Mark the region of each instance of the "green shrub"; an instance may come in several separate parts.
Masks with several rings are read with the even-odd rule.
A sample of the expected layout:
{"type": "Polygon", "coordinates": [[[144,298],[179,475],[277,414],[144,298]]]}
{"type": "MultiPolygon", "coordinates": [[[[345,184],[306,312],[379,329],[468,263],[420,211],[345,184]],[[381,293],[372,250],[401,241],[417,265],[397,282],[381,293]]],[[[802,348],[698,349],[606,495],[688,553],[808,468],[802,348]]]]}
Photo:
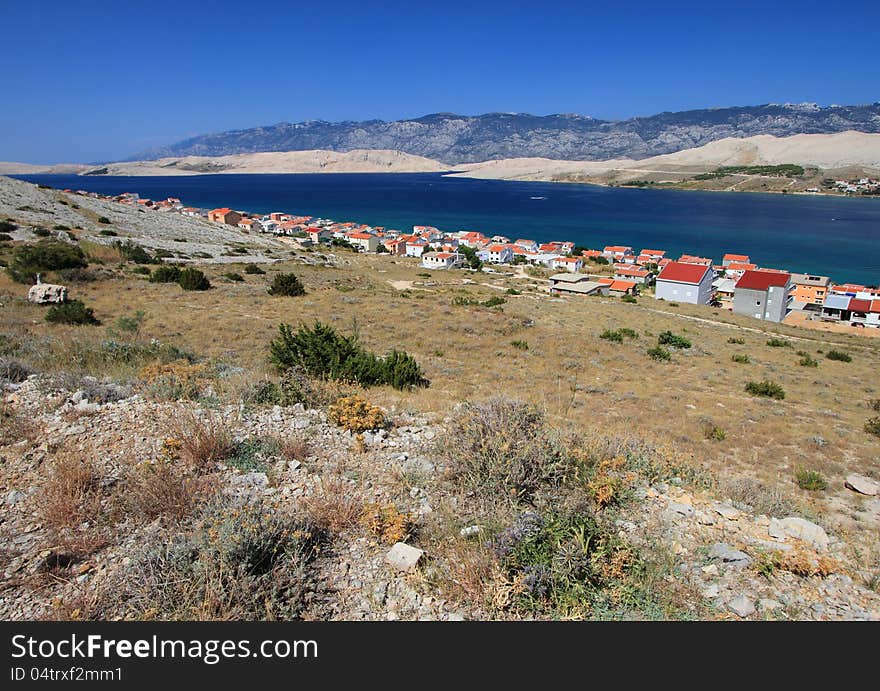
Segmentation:
{"type": "Polygon", "coordinates": [[[38,237],[43,238],[49,238],[52,234],[48,229],[41,227],[35,227],[32,232],[38,237]]]}
{"type": "Polygon", "coordinates": [[[0,242],[8,242],[13,240],[12,236],[7,233],[3,232],[0,232],[0,242]]]}
{"type": "Polygon", "coordinates": [[[635,339],[639,338],[638,333],[634,330],[630,328],[626,327],[622,327],[617,330],[619,334],[623,336],[628,338],[635,339]]]}
{"type": "Polygon", "coordinates": [[[515,340],[511,342],[511,346],[519,350],[525,351],[529,350],[529,346],[527,342],[523,340],[515,340]]]}
{"type": "Polygon", "coordinates": [[[100,321],[95,317],[92,309],[85,306],[83,302],[79,300],[72,300],[67,302],[54,305],[48,310],[45,316],[46,321],[52,324],[85,325],[99,325],[100,321]]]}
{"type": "Polygon", "coordinates": [[[28,244],[17,247],[7,269],[12,279],[20,283],[32,283],[36,281],[36,274],[54,270],[88,267],[84,252],[78,246],[56,241],[42,241],[34,244],[28,244]]]}
{"type": "Polygon", "coordinates": [[[98,223],[103,224],[109,224],[111,223],[110,219],[104,216],[100,216],[97,220],[98,223]]]}
{"type": "Polygon", "coordinates": [[[745,343],[745,339],[737,337],[731,337],[726,341],[730,344],[735,344],[744,345],[745,343]]]}
{"type": "Polygon", "coordinates": [[[826,358],[831,360],[844,362],[848,363],[852,361],[852,357],[847,353],[840,351],[835,350],[831,350],[826,353],[826,358]]]}
{"type": "Polygon", "coordinates": [[[864,426],[865,431],[870,434],[880,437],[880,417],[874,417],[867,420],[864,426]]]}
{"type": "Polygon", "coordinates": [[[784,339],[776,338],[775,337],[767,340],[766,345],[770,347],[792,347],[790,342],[784,339]]]}
{"type": "Polygon", "coordinates": [[[245,274],[265,274],[265,270],[253,263],[248,263],[250,264],[245,265],[243,270],[245,274]]]}
{"type": "Polygon", "coordinates": [[[7,233],[15,231],[17,229],[17,225],[7,220],[2,220],[4,221],[0,221],[0,232],[7,233]]]}
{"type": "Polygon", "coordinates": [[[171,264],[172,265],[162,265],[154,269],[150,274],[149,281],[155,283],[176,283],[180,280],[181,270],[179,266],[171,264]]]}
{"type": "Polygon", "coordinates": [[[203,272],[191,267],[181,270],[177,281],[181,288],[188,291],[204,291],[211,288],[210,282],[203,272]]]}
{"type": "Polygon", "coordinates": [[[818,367],[818,361],[805,352],[799,361],[799,366],[810,367],[814,368],[818,367]]]}
{"type": "Polygon", "coordinates": [[[362,348],[355,339],[340,335],[331,327],[317,321],[313,327],[301,326],[295,333],[287,323],[279,325],[279,334],[270,344],[270,361],[279,371],[284,372],[299,368],[312,376],[354,382],[366,387],[387,384],[397,389],[406,389],[418,386],[427,386],[428,382],[414,358],[403,351],[392,351],[384,357],[380,357],[362,348]]]}
{"type": "Polygon", "coordinates": [[[281,273],[275,275],[268,291],[269,294],[275,296],[301,296],[306,294],[304,287],[299,279],[292,273],[281,273]]]}
{"type": "Polygon", "coordinates": [[[621,300],[626,303],[635,304],[637,304],[638,300],[634,296],[627,294],[621,296],[621,300]]]}
{"type": "Polygon", "coordinates": [[[734,362],[742,364],[746,364],[750,363],[750,357],[745,354],[734,354],[731,359],[734,362]]]}
{"type": "Polygon", "coordinates": [[[749,381],[745,387],[745,391],[755,396],[767,397],[780,400],[785,399],[785,394],[784,390],[780,385],[769,381],[765,380],[761,382],[757,382],[749,381]]]}
{"type": "Polygon", "coordinates": [[[671,360],[671,352],[658,345],[651,348],[647,350],[647,354],[653,359],[657,361],[667,361],[671,360]]]}
{"type": "Polygon", "coordinates": [[[669,331],[663,331],[658,338],[658,346],[667,345],[681,349],[686,349],[691,348],[692,344],[687,338],[680,336],[669,331]]]}
{"type": "Polygon", "coordinates": [[[506,303],[506,299],[498,296],[493,296],[479,304],[485,307],[493,307],[501,305],[506,303]]]}
{"type": "Polygon", "coordinates": [[[599,337],[602,339],[620,343],[623,342],[623,335],[618,331],[606,330],[601,333],[599,337]]]}
{"type": "Polygon", "coordinates": [[[803,469],[796,470],[796,481],[798,486],[802,489],[810,491],[820,491],[827,488],[827,483],[821,474],[815,471],[811,471],[803,469]]]}
{"type": "Polygon", "coordinates": [[[115,237],[119,235],[116,231],[109,229],[103,229],[99,231],[99,235],[104,236],[111,237],[115,237]]]}
{"type": "Polygon", "coordinates": [[[235,282],[243,282],[245,279],[241,274],[233,272],[229,272],[223,274],[225,278],[235,282]]]}
{"type": "Polygon", "coordinates": [[[518,290],[513,288],[508,288],[505,292],[505,294],[510,295],[519,295],[522,293],[518,290]]]}
{"type": "Polygon", "coordinates": [[[145,250],[144,248],[130,240],[123,241],[114,241],[113,246],[124,260],[131,261],[138,264],[149,264],[156,263],[156,259],[145,250]]]}

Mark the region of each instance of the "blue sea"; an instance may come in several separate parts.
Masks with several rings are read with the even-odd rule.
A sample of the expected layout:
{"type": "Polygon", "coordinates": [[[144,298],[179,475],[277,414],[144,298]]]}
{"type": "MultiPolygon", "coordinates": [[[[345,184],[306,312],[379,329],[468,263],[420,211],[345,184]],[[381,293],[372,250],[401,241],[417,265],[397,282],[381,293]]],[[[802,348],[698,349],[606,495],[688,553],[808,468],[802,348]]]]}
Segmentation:
{"type": "Polygon", "coordinates": [[[719,262],[724,253],[746,254],[762,266],[831,276],[835,281],[880,284],[880,198],[864,198],[612,188],[577,184],[475,180],[432,174],[274,174],[135,177],[32,175],[19,178],[60,188],[82,189],[108,194],[131,191],[152,199],[178,197],[188,206],[205,207],[227,206],[251,212],[281,211],[406,230],[415,225],[430,225],[449,231],[466,229],[540,241],[567,240],[596,249],[611,244],[666,250],[672,258],[684,253],[710,257],[719,262]]]}

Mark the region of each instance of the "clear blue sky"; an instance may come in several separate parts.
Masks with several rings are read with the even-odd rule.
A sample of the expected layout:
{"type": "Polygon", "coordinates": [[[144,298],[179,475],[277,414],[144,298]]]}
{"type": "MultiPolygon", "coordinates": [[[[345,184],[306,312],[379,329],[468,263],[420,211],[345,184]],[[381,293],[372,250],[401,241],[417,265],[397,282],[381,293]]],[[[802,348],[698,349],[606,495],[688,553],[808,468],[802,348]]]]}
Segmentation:
{"type": "Polygon", "coordinates": [[[602,118],[619,118],[700,107],[775,102],[868,103],[880,100],[880,1],[856,0],[846,3],[779,0],[733,2],[517,2],[348,1],[138,2],[3,0],[0,82],[5,101],[0,112],[0,159],[43,163],[112,160],[196,134],[306,119],[396,119],[443,111],[471,114],[495,111],[586,114],[602,118]]]}

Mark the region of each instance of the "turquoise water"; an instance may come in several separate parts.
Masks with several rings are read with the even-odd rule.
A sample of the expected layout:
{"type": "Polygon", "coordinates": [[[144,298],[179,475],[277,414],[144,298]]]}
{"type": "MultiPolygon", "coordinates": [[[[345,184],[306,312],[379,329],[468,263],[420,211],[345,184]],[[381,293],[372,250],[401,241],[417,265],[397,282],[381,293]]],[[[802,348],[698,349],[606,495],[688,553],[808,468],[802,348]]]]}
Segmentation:
{"type": "Polygon", "coordinates": [[[748,254],[758,265],[831,276],[835,281],[880,284],[880,199],[613,188],[570,184],[474,180],[444,177],[440,174],[288,174],[284,175],[215,175],[160,177],[91,177],[36,175],[19,177],[59,188],[83,189],[109,194],[132,191],[153,199],[178,196],[186,205],[202,207],[227,206],[252,212],[286,211],[406,230],[415,225],[432,225],[445,230],[473,230],[541,241],[566,240],[590,247],[620,244],[639,248],[665,249],[673,258],[685,253],[711,257],[720,263],[723,253],[748,254]]]}

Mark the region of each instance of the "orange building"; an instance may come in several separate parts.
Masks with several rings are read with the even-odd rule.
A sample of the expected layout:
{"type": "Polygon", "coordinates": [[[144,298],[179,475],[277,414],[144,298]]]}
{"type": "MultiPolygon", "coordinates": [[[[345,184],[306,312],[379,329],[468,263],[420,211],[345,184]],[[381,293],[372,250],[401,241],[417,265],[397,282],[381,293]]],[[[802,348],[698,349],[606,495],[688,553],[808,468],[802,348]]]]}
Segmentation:
{"type": "Polygon", "coordinates": [[[792,284],[791,295],[795,301],[809,305],[822,305],[830,290],[831,285],[831,281],[829,277],[804,274],[792,274],[792,284]]]}
{"type": "Polygon", "coordinates": [[[241,214],[228,208],[219,208],[211,210],[208,214],[209,221],[227,224],[230,225],[237,226],[242,218],[241,214]]]}

